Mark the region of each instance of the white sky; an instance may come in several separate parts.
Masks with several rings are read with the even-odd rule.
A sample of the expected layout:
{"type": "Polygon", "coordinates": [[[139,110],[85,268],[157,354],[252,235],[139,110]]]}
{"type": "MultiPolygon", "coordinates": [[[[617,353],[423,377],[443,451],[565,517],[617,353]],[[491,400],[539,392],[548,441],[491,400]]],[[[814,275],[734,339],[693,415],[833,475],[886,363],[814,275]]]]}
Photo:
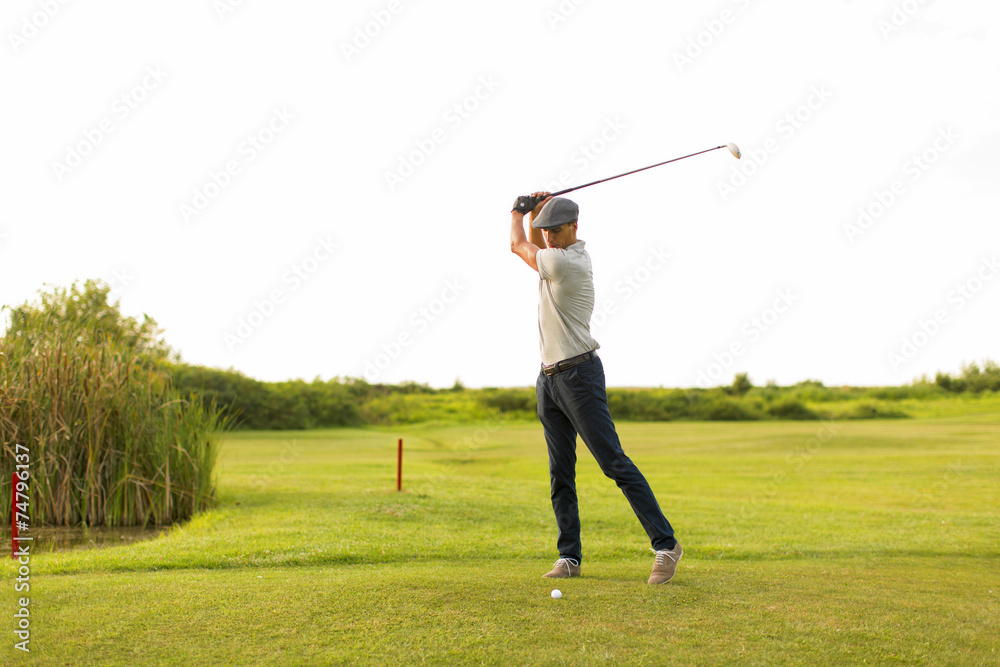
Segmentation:
{"type": "Polygon", "coordinates": [[[1000,6],[986,0],[831,2],[724,0],[712,3],[586,0],[490,3],[426,0],[321,3],[299,1],[73,2],[6,0],[0,10],[0,154],[0,304],[22,304],[44,286],[100,277],[112,284],[126,314],[150,313],[187,362],[240,370],[261,380],[365,375],[372,381],[503,386],[532,385],[537,373],[537,276],[508,250],[509,209],[518,194],[580,184],[731,141],[743,148],[742,162],[719,150],[572,194],[582,209],[579,232],[593,258],[597,303],[594,328],[611,386],[727,384],[744,370],[755,383],[899,384],[974,360],[1000,359],[1000,188],[1000,35],[1000,6]],[[856,228],[860,207],[873,216],[856,228]]]}

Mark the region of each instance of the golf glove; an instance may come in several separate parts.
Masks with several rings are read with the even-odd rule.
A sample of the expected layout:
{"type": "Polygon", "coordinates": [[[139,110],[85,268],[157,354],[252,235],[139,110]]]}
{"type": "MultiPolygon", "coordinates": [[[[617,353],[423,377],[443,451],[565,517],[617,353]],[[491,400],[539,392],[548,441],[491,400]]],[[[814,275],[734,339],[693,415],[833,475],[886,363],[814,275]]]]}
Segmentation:
{"type": "Polygon", "coordinates": [[[521,196],[516,199],[513,210],[523,214],[527,214],[533,210],[540,200],[537,198],[530,196],[521,196]]]}

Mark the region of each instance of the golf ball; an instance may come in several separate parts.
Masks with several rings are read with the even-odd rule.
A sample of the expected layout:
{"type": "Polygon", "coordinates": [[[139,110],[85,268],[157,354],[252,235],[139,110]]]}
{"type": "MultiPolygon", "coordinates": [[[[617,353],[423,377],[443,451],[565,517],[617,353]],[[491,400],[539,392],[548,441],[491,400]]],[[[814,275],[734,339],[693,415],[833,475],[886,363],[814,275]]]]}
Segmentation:
{"type": "Polygon", "coordinates": [[[562,592],[558,589],[554,589],[551,593],[551,597],[555,599],[558,599],[562,597],[562,592]]]}

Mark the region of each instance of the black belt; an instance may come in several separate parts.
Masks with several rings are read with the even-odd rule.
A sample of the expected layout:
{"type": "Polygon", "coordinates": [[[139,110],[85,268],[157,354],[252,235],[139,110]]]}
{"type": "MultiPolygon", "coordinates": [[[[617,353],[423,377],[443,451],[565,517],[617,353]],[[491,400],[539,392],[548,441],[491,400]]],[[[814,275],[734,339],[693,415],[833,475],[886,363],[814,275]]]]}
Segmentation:
{"type": "Polygon", "coordinates": [[[562,360],[551,365],[542,365],[542,370],[546,375],[550,376],[558,373],[590,360],[597,356],[594,351],[590,351],[583,354],[562,360]]]}

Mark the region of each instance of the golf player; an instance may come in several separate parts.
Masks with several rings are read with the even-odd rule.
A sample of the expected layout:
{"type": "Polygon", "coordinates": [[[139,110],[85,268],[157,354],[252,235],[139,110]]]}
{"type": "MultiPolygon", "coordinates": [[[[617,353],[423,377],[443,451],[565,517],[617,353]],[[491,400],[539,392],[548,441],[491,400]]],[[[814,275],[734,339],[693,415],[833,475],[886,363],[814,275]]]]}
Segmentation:
{"type": "Polygon", "coordinates": [[[608,409],[603,366],[595,351],[600,345],[591,337],[589,325],[595,298],[591,262],[583,240],[577,239],[578,207],[573,201],[536,191],[531,196],[537,203],[530,212],[530,238],[524,228],[524,205],[518,203],[512,213],[510,250],[539,274],[538,320],[542,366],[536,385],[538,414],[543,426],[548,450],[552,504],[558,529],[558,560],[544,578],[579,577],[582,558],[579,511],[575,480],[576,440],[578,433],[606,476],[617,482],[650,539],[655,558],[648,584],[661,584],[671,581],[683,551],[642,473],[624,453],[608,409]]]}

